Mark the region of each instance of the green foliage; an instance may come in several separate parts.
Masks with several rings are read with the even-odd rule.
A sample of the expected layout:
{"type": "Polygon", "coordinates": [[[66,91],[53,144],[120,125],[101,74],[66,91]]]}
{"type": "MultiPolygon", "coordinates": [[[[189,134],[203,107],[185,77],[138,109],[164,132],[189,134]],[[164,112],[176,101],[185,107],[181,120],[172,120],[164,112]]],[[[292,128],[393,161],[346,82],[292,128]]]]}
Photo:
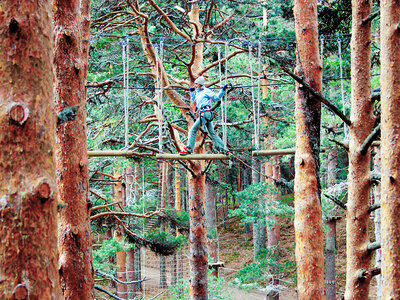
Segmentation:
{"type": "MultiPolygon", "coordinates": [[[[225,281],[223,277],[216,277],[212,275],[210,270],[208,276],[208,300],[228,300],[232,299],[231,293],[226,290],[225,285],[225,281]]],[[[175,299],[182,300],[190,299],[189,292],[189,281],[181,278],[177,284],[170,287],[171,299],[175,299]]]]}
{"type": "MultiPolygon", "coordinates": [[[[230,211],[230,216],[240,216],[243,223],[253,223],[259,220],[264,220],[267,215],[272,215],[279,216],[283,218],[293,218],[294,209],[285,202],[279,201],[268,201],[265,207],[264,203],[266,200],[266,194],[270,195],[278,192],[276,188],[264,182],[259,182],[261,183],[252,184],[242,191],[235,193],[240,200],[240,204],[239,208],[230,211]]],[[[272,223],[268,225],[273,225],[272,223]]]]}
{"type": "Polygon", "coordinates": [[[115,256],[117,252],[122,251],[128,251],[134,248],[135,245],[127,243],[124,239],[122,242],[118,242],[115,238],[109,238],[111,239],[104,240],[101,247],[93,250],[93,257],[94,265],[95,269],[108,273],[113,274],[117,267],[110,262],[110,258],[115,256]]]}
{"type": "Polygon", "coordinates": [[[270,280],[272,275],[276,276],[279,274],[283,275],[287,275],[295,269],[295,262],[289,262],[281,263],[278,259],[278,255],[271,251],[267,249],[261,249],[256,262],[246,264],[238,273],[233,281],[230,282],[230,284],[239,286],[241,288],[250,290],[252,289],[261,288],[265,287],[266,283],[270,280]]]}
{"type": "Polygon", "coordinates": [[[156,230],[146,231],[142,237],[151,241],[151,244],[149,244],[150,249],[151,249],[157,253],[162,253],[165,255],[169,255],[180,249],[187,244],[187,239],[185,235],[181,235],[175,236],[168,232],[162,231],[159,229],[154,229],[156,230]]]}

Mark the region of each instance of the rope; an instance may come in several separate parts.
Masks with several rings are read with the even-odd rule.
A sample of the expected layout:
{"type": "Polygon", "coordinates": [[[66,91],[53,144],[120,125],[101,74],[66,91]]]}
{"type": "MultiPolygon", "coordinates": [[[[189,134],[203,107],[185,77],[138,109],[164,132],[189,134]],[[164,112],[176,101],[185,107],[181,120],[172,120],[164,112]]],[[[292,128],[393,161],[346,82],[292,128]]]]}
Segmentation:
{"type": "MultiPolygon", "coordinates": [[[[340,71],[340,75],[341,91],[341,95],[343,110],[343,114],[346,114],[346,106],[344,94],[343,70],[342,61],[342,40],[340,37],[337,39],[338,45],[339,61],[340,71]]],[[[345,124],[344,123],[344,128],[345,140],[348,140],[349,133],[349,129],[347,125],[345,124]]]]}
{"type": "Polygon", "coordinates": [[[257,109],[257,133],[256,148],[259,149],[260,147],[260,120],[260,116],[261,88],[261,75],[263,70],[262,67],[262,61],[261,56],[262,46],[261,41],[258,41],[258,57],[259,67],[258,86],[258,90],[257,109]]]}
{"type": "MultiPolygon", "coordinates": [[[[225,93],[225,98],[223,103],[221,103],[223,108],[223,138],[224,148],[227,149],[227,105],[227,93],[225,93]]],[[[228,72],[227,74],[228,66],[228,58],[227,60],[228,54],[228,43],[225,43],[225,84],[228,84],[228,72]]]]}
{"type": "MultiPolygon", "coordinates": [[[[223,140],[224,146],[226,146],[225,135],[224,136],[225,132],[224,127],[226,122],[224,122],[224,106],[226,103],[226,95],[225,98],[225,102],[224,100],[224,96],[221,100],[221,119],[223,135],[223,140]]],[[[221,46],[219,45],[217,45],[218,55],[218,59],[219,65],[218,63],[219,73],[219,82],[222,83],[222,74],[221,55],[221,46]]]]}
{"type": "Polygon", "coordinates": [[[253,73],[252,54],[252,46],[250,45],[249,44],[248,49],[249,54],[248,59],[250,67],[250,85],[252,86],[251,90],[252,106],[253,110],[254,126],[254,141],[256,150],[259,150],[258,144],[258,140],[257,133],[258,132],[257,125],[257,112],[255,98],[254,92],[253,77],[253,73]]]}
{"type": "Polygon", "coordinates": [[[162,155],[163,151],[163,140],[162,129],[164,121],[163,118],[163,76],[162,67],[163,61],[162,63],[163,51],[163,41],[160,41],[159,53],[157,53],[157,47],[156,50],[156,84],[158,91],[158,93],[156,93],[157,97],[158,117],[159,122],[158,126],[159,130],[159,151],[162,155]]]}
{"type": "Polygon", "coordinates": [[[123,81],[124,89],[123,93],[124,105],[124,114],[125,126],[124,130],[125,140],[125,148],[127,148],[129,143],[129,127],[128,129],[129,121],[129,110],[128,106],[129,90],[129,39],[130,38],[126,37],[125,41],[122,42],[122,46],[123,74],[123,81]]]}

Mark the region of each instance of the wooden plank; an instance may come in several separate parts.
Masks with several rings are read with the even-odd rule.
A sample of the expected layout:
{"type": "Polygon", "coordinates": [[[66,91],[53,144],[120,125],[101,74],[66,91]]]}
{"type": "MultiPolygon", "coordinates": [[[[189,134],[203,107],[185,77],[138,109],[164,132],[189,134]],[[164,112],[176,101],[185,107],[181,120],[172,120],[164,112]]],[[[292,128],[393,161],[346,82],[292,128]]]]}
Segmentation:
{"type": "Polygon", "coordinates": [[[252,151],[252,155],[255,156],[267,156],[286,155],[294,155],[295,153],[295,148],[291,148],[293,149],[280,149],[266,150],[252,151]]]}
{"type": "MultiPolygon", "coordinates": [[[[294,155],[296,151],[296,149],[295,148],[292,148],[288,149],[280,149],[266,150],[252,151],[252,155],[255,156],[267,156],[286,155],[294,155]]],[[[325,148],[321,148],[320,152],[325,152],[325,148]]]]}
{"type": "Polygon", "coordinates": [[[226,155],[222,154],[191,154],[187,155],[173,154],[157,154],[156,157],[157,159],[168,160],[226,160],[230,159],[230,157],[226,155]]]}
{"type": "Polygon", "coordinates": [[[140,153],[132,151],[120,150],[108,150],[104,151],[87,151],[88,158],[89,157],[105,157],[114,156],[133,157],[139,157],[154,156],[154,154],[150,153],[140,153]]]}

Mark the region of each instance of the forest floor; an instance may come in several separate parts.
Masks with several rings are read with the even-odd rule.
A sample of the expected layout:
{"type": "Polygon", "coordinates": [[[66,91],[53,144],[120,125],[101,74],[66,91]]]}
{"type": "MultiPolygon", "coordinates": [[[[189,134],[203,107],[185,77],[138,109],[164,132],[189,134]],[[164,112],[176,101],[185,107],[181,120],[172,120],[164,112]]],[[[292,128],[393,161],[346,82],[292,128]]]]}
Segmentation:
{"type": "MultiPolygon", "coordinates": [[[[232,218],[224,224],[222,220],[218,226],[219,238],[219,261],[224,262],[224,267],[219,269],[219,274],[225,281],[225,286],[224,290],[229,296],[225,299],[240,300],[265,300],[266,292],[261,289],[243,290],[232,284],[240,269],[253,262],[253,249],[252,232],[245,233],[244,226],[240,224],[240,220],[232,218]]],[[[170,296],[169,290],[160,290],[160,257],[146,250],[145,266],[145,276],[151,279],[146,284],[146,299],[153,297],[161,292],[163,293],[156,299],[175,299],[170,296]]],[[[345,231],[346,223],[344,217],[337,222],[337,253],[336,257],[337,299],[342,299],[344,295],[346,266],[346,238],[345,231]]],[[[281,238],[279,254],[280,259],[279,263],[295,262],[295,242],[293,221],[287,221],[281,228],[281,238]]],[[[293,300],[297,299],[296,282],[296,271],[293,263],[293,267],[286,270],[281,279],[282,284],[280,292],[280,300],[293,300]]],[[[184,273],[184,279],[189,280],[188,259],[188,251],[186,248],[183,255],[185,268],[184,273]]],[[[376,283],[374,279],[371,283],[370,299],[377,299],[373,296],[376,292],[376,283]]],[[[171,263],[167,257],[167,281],[170,282],[170,271],[168,270],[171,263]]],[[[371,240],[373,240],[373,232],[371,232],[371,240]]],[[[109,299],[103,297],[97,298],[95,299],[109,299]]]]}

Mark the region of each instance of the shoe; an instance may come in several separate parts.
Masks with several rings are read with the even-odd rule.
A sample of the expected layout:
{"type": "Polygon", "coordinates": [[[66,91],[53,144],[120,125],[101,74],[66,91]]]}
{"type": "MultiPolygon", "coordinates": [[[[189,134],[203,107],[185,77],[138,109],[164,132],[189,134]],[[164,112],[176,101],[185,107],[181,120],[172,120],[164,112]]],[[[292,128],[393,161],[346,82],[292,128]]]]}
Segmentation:
{"type": "Polygon", "coordinates": [[[182,151],[179,152],[180,155],[187,155],[191,153],[187,148],[187,146],[185,146],[182,151]]]}
{"type": "Polygon", "coordinates": [[[231,153],[229,151],[225,151],[225,152],[220,151],[219,153],[218,151],[218,154],[222,154],[227,156],[231,153]]]}

